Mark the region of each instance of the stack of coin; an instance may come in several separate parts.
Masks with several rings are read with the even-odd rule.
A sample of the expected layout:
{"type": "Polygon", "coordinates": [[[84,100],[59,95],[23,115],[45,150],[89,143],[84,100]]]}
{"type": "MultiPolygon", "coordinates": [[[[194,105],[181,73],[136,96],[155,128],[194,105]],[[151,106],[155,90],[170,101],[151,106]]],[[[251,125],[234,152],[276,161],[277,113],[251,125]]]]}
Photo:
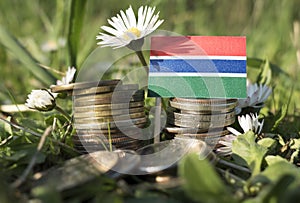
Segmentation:
{"type": "MultiPolygon", "coordinates": [[[[144,111],[144,91],[138,89],[138,84],[124,84],[119,80],[110,80],[108,81],[101,81],[97,83],[75,83],[72,87],[74,118],[74,124],[77,134],[73,136],[73,140],[75,148],[82,153],[103,150],[108,150],[114,148],[137,150],[136,149],[142,146],[142,142],[139,138],[142,136],[141,129],[147,122],[147,118],[144,111]]],[[[56,90],[60,90],[61,87],[56,87],[56,90]]]]}
{"type": "Polygon", "coordinates": [[[237,104],[237,99],[198,99],[178,98],[174,98],[169,100],[169,106],[167,109],[167,125],[166,129],[168,137],[174,137],[178,139],[192,138],[197,139],[204,140],[208,145],[212,147],[216,147],[217,142],[220,137],[228,134],[226,127],[234,123],[235,121],[235,114],[234,109],[237,104]]]}

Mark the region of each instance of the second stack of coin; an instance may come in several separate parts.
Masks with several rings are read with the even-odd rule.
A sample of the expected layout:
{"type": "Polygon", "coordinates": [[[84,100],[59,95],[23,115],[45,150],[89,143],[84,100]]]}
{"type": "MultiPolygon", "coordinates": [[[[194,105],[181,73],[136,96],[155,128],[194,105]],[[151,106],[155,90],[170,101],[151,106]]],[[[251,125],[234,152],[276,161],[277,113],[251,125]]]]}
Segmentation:
{"type": "Polygon", "coordinates": [[[141,133],[141,128],[146,124],[147,120],[144,110],[144,91],[138,89],[138,84],[124,84],[119,80],[109,80],[107,81],[75,83],[65,87],[57,86],[52,88],[57,92],[61,92],[63,90],[68,90],[69,94],[72,91],[73,98],[74,124],[77,134],[73,136],[73,141],[76,149],[82,153],[103,150],[109,150],[115,148],[135,150],[140,147],[142,143],[140,139],[141,133]]]}
{"type": "Polygon", "coordinates": [[[180,139],[191,138],[204,140],[210,147],[215,147],[219,138],[229,133],[225,128],[235,122],[235,114],[234,110],[237,104],[237,99],[198,99],[178,98],[174,98],[169,100],[169,106],[167,109],[167,125],[166,130],[168,135],[180,139]]]}

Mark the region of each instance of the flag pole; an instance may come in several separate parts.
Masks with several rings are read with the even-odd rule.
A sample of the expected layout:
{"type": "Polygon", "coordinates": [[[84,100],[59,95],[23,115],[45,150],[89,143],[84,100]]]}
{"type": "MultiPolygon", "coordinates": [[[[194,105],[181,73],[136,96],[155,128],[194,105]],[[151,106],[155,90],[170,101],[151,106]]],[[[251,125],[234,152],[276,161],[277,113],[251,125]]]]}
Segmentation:
{"type": "MultiPolygon", "coordinates": [[[[160,142],[160,131],[161,125],[160,127],[161,120],[161,116],[160,118],[161,112],[161,97],[156,97],[155,102],[155,106],[154,123],[154,129],[153,131],[154,143],[156,143],[160,142]]],[[[140,60],[145,69],[148,78],[149,74],[149,68],[147,64],[143,54],[142,51],[135,51],[136,54],[140,60]]]]}
{"type": "Polygon", "coordinates": [[[154,143],[159,143],[160,141],[160,131],[161,125],[160,127],[161,123],[161,97],[156,97],[155,102],[155,106],[154,123],[154,143]]]}

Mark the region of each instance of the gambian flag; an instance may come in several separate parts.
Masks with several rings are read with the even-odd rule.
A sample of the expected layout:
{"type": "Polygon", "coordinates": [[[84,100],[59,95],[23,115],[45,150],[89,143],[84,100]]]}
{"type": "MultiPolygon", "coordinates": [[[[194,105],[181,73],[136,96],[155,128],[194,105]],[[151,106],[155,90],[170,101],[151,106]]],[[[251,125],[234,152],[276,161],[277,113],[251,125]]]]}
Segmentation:
{"type": "Polygon", "coordinates": [[[160,36],[151,38],[150,67],[148,85],[148,96],[153,97],[180,97],[203,98],[246,98],[246,79],[247,75],[246,70],[246,37],[222,36],[160,36]]]}

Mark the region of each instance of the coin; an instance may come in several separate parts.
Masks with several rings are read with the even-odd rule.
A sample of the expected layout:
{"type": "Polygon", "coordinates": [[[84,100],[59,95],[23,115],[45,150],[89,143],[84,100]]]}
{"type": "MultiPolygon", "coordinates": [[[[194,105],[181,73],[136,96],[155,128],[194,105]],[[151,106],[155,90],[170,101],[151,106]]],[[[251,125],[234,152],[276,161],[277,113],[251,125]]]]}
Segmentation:
{"type": "Polygon", "coordinates": [[[237,103],[237,99],[200,99],[184,98],[175,98],[171,100],[176,102],[183,103],[196,103],[200,105],[213,105],[224,104],[228,104],[237,103]]]}
{"type": "Polygon", "coordinates": [[[141,131],[136,130],[135,132],[125,133],[120,132],[116,133],[101,134],[95,133],[81,133],[73,136],[72,139],[73,139],[78,141],[88,139],[108,139],[125,138],[138,139],[143,138],[143,135],[141,131]]]}
{"type": "Polygon", "coordinates": [[[106,143],[104,144],[110,143],[114,144],[119,143],[123,143],[127,141],[137,140],[129,137],[109,138],[101,137],[103,138],[95,137],[90,138],[82,136],[79,140],[73,139],[73,143],[76,144],[80,143],[84,145],[85,144],[97,144],[106,143]]]}
{"type": "MultiPolygon", "coordinates": [[[[85,124],[85,125],[81,126],[83,125],[76,126],[76,122],[74,125],[77,131],[80,132],[100,132],[98,131],[105,133],[109,133],[109,130],[119,130],[119,128],[117,128],[121,126],[118,126],[109,126],[109,128],[108,128],[108,124],[104,127],[100,125],[94,125],[90,126],[85,124]]],[[[140,123],[138,124],[131,124],[126,126],[122,126],[121,127],[122,131],[128,129],[139,128],[143,128],[145,125],[145,123],[140,123]]]]}
{"type": "Polygon", "coordinates": [[[74,96],[74,100],[78,101],[83,100],[87,100],[104,99],[110,99],[112,100],[123,99],[140,96],[144,96],[144,91],[142,90],[126,90],[122,91],[118,90],[116,90],[112,92],[103,93],[99,94],[90,94],[74,96]]]}
{"type": "Polygon", "coordinates": [[[121,104],[133,102],[139,102],[144,101],[144,96],[138,95],[136,96],[134,96],[126,98],[117,98],[119,99],[113,98],[115,99],[109,98],[97,99],[83,100],[85,99],[79,100],[74,100],[74,106],[78,107],[84,107],[94,105],[113,104],[111,105],[117,104],[121,104]]]}
{"type": "Polygon", "coordinates": [[[211,131],[203,133],[191,134],[190,133],[176,134],[176,137],[183,137],[199,139],[210,138],[218,138],[222,136],[226,135],[230,132],[226,130],[222,130],[224,131],[211,131]]]}
{"type": "Polygon", "coordinates": [[[181,127],[199,128],[203,129],[216,128],[225,126],[230,125],[235,122],[235,118],[231,118],[223,121],[221,122],[202,122],[190,120],[181,120],[175,119],[168,117],[167,122],[170,124],[181,127]]]}
{"type": "Polygon", "coordinates": [[[186,128],[174,126],[169,126],[165,128],[166,131],[173,134],[186,133],[203,133],[208,131],[208,129],[191,128],[186,128]]]}
{"type": "Polygon", "coordinates": [[[103,111],[105,112],[99,111],[79,113],[74,113],[74,117],[76,122],[88,122],[91,120],[102,120],[102,122],[118,120],[126,120],[135,118],[139,118],[146,115],[143,108],[134,108],[133,110],[129,110],[125,111],[126,110],[110,111],[103,111]]]}
{"type": "Polygon", "coordinates": [[[118,110],[120,109],[125,110],[138,107],[142,107],[142,109],[144,105],[144,101],[139,101],[137,102],[122,103],[114,104],[100,104],[96,105],[82,106],[78,106],[74,105],[74,111],[76,112],[80,112],[97,111],[103,111],[105,110],[107,112],[118,110]]]}
{"type": "Polygon", "coordinates": [[[75,122],[79,124],[85,124],[96,123],[111,122],[115,122],[124,121],[132,119],[136,119],[145,117],[145,113],[143,112],[141,113],[137,113],[125,115],[109,116],[103,117],[99,117],[93,118],[95,117],[87,118],[89,117],[83,118],[75,118],[75,122]]]}
{"type": "Polygon", "coordinates": [[[207,111],[204,113],[215,112],[213,111],[220,112],[227,112],[231,111],[235,108],[236,104],[237,103],[224,104],[220,104],[212,106],[210,105],[200,105],[193,103],[181,103],[174,101],[169,101],[170,105],[171,106],[178,109],[183,110],[190,111],[188,112],[195,111],[199,111],[197,112],[203,111],[207,111]]]}
{"type": "Polygon", "coordinates": [[[77,89],[73,91],[73,95],[78,96],[82,95],[91,94],[107,93],[115,91],[130,91],[130,90],[134,92],[134,91],[138,90],[138,84],[134,84],[118,85],[113,84],[113,85],[102,86],[94,87],[83,89],[77,89]]]}
{"type": "Polygon", "coordinates": [[[144,107],[135,107],[137,108],[122,109],[104,110],[91,109],[91,111],[79,111],[76,109],[74,113],[74,117],[76,118],[85,117],[92,117],[94,118],[108,116],[113,116],[122,115],[126,114],[126,115],[134,113],[141,113],[145,111],[144,107]]]}
{"type": "Polygon", "coordinates": [[[99,81],[87,82],[83,82],[73,83],[65,85],[52,85],[50,86],[51,92],[58,93],[62,92],[71,91],[74,89],[81,89],[93,87],[109,85],[115,85],[120,84],[123,82],[119,80],[105,80],[103,81],[99,81]]]}
{"type": "MultiPolygon", "coordinates": [[[[99,150],[102,149],[109,148],[109,142],[103,142],[99,141],[99,143],[94,142],[84,143],[78,143],[74,144],[75,148],[79,150],[83,150],[86,149],[89,151],[99,150]]],[[[114,143],[110,143],[116,148],[129,149],[133,147],[136,147],[142,143],[142,141],[140,140],[130,139],[132,140],[126,140],[114,143]]]]}
{"type": "Polygon", "coordinates": [[[120,127],[124,127],[128,126],[128,127],[133,125],[144,124],[147,122],[147,118],[145,117],[141,118],[134,119],[128,120],[127,120],[112,122],[93,123],[83,124],[79,124],[75,122],[75,125],[76,129],[104,129],[120,127]]]}
{"type": "Polygon", "coordinates": [[[111,170],[114,166],[115,167],[120,160],[118,154],[107,151],[99,151],[82,155],[65,161],[59,166],[55,166],[47,170],[43,171],[43,175],[35,181],[32,181],[32,188],[36,188],[42,186],[47,186],[51,181],[51,187],[57,191],[61,192],[64,191],[69,191],[72,189],[77,188],[90,181],[94,180],[102,174],[104,174],[111,170]]]}
{"type": "Polygon", "coordinates": [[[213,121],[221,121],[229,119],[235,118],[235,112],[233,111],[228,113],[216,114],[194,114],[182,113],[172,112],[172,110],[168,109],[167,110],[168,117],[175,119],[181,120],[185,120],[202,121],[206,122],[213,121]]]}
{"type": "MultiPolygon", "coordinates": [[[[132,134],[140,130],[145,125],[143,124],[137,124],[139,125],[130,126],[126,126],[122,127],[122,129],[117,128],[101,129],[76,129],[77,133],[77,135],[87,135],[91,134],[106,135],[110,133],[113,134],[132,134]]],[[[76,136],[75,134],[74,136],[76,136]]]]}

